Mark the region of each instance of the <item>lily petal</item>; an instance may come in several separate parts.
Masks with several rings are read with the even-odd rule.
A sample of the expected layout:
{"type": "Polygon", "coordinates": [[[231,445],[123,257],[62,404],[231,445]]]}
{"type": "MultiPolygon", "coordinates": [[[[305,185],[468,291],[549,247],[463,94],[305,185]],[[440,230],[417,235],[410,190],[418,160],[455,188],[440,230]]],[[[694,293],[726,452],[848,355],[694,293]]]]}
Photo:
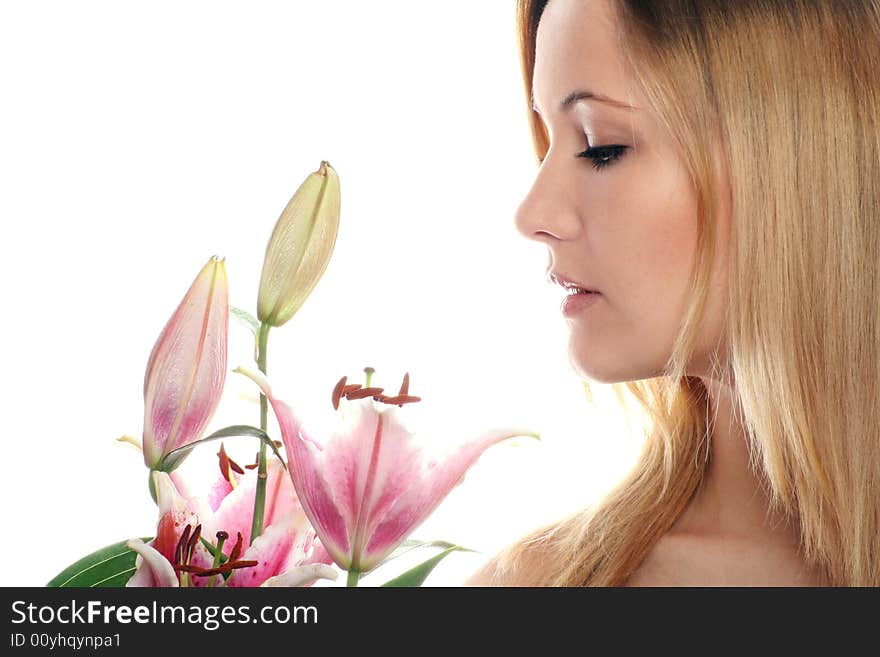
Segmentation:
{"type": "Polygon", "coordinates": [[[339,566],[346,570],[350,565],[349,536],[346,523],[337,508],[332,489],[324,478],[321,456],[324,450],[320,450],[313,441],[307,437],[291,409],[283,402],[274,398],[267,379],[262,373],[238,367],[235,371],[251,378],[260,388],[271,404],[279,424],[288,459],[288,470],[298,497],[308,517],[321,539],[322,544],[339,566]]]}
{"type": "MultiPolygon", "coordinates": [[[[328,565],[334,562],[334,559],[324,547],[319,538],[315,537],[312,542],[311,550],[311,554],[304,559],[302,563],[304,565],[323,563],[328,565]]],[[[307,549],[305,553],[309,554],[309,549],[307,549]]]]}
{"type": "MultiPolygon", "coordinates": [[[[254,504],[258,472],[254,469],[248,471],[239,479],[237,487],[223,498],[212,517],[205,522],[206,533],[211,537],[219,530],[226,531],[231,537],[235,537],[238,531],[242,534],[244,546],[249,546],[252,526],[254,504]]],[[[282,463],[274,458],[267,464],[267,480],[264,513],[264,526],[269,527],[287,514],[299,508],[299,504],[291,481],[282,463]]],[[[229,542],[224,551],[230,553],[233,542],[229,542]]]]}
{"type": "Polygon", "coordinates": [[[145,463],[152,468],[156,467],[167,453],[197,439],[210,420],[220,400],[227,367],[228,303],[228,286],[223,259],[214,256],[202,269],[160,335],[151,352],[146,371],[144,385],[145,411],[143,445],[145,463]]]}
{"type": "Polygon", "coordinates": [[[269,526],[242,555],[241,559],[247,561],[258,561],[257,565],[235,571],[226,582],[229,587],[245,587],[258,586],[267,579],[285,571],[294,565],[298,565],[303,561],[305,544],[310,543],[314,531],[309,524],[304,512],[300,509],[289,514],[279,521],[269,526]]]}
{"type": "Polygon", "coordinates": [[[435,460],[429,463],[418,484],[411,487],[401,495],[375,529],[361,556],[361,569],[365,572],[375,567],[409,534],[427,517],[463,478],[467,470],[471,467],[487,448],[503,440],[517,436],[535,435],[528,430],[503,429],[488,432],[462,446],[446,458],[435,460]]]}
{"type": "Polygon", "coordinates": [[[319,579],[337,580],[338,571],[330,566],[323,564],[313,564],[295,567],[281,574],[270,578],[263,582],[260,586],[265,587],[304,587],[309,586],[319,579]]]}
{"type": "Polygon", "coordinates": [[[178,587],[179,583],[173,567],[169,561],[159,552],[139,539],[133,539],[127,542],[127,546],[138,554],[136,571],[126,584],[126,587],[178,587]]]}
{"type": "Polygon", "coordinates": [[[363,568],[360,558],[363,547],[378,521],[402,493],[418,482],[421,466],[421,452],[411,434],[398,421],[393,408],[379,413],[370,399],[352,404],[361,412],[356,417],[354,428],[343,431],[332,438],[323,452],[322,464],[324,476],[332,490],[338,508],[344,519],[351,542],[349,557],[353,568],[359,570],[363,568]]]}

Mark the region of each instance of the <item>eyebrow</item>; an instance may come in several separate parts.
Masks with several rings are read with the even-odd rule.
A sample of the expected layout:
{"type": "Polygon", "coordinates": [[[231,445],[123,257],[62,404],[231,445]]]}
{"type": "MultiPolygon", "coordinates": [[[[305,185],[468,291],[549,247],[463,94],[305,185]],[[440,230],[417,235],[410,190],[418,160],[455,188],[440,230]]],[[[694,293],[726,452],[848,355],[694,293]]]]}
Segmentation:
{"type": "MultiPolygon", "coordinates": [[[[562,112],[568,109],[577,102],[583,100],[591,100],[604,103],[620,109],[636,110],[637,108],[621,102],[604,95],[587,90],[575,90],[568,94],[559,104],[559,111],[562,112]]],[[[534,100],[535,94],[532,90],[531,99],[531,107],[534,112],[541,114],[536,105],[534,100]]]]}

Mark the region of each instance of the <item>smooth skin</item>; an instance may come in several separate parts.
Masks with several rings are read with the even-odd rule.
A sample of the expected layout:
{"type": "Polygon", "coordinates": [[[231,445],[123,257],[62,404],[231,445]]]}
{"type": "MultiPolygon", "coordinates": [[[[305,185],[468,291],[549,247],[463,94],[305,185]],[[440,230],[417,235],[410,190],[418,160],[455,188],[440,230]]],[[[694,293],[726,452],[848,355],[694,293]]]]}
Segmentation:
{"type": "MultiPolygon", "coordinates": [[[[691,284],[697,233],[697,197],[682,158],[670,136],[663,129],[625,67],[610,0],[550,0],[538,28],[534,77],[534,102],[552,142],[533,185],[516,213],[516,227],[524,236],[548,247],[550,269],[601,293],[595,303],[569,319],[569,359],[582,376],[605,383],[645,379],[661,374],[684,313],[691,284]],[[575,91],[589,91],[617,102],[582,99],[561,110],[560,102],[575,91]]],[[[632,586],[725,585],[818,585],[819,576],[806,567],[799,551],[798,528],[769,512],[767,497],[750,467],[744,429],[734,418],[731,390],[709,377],[711,358],[723,354],[728,247],[731,217],[729,187],[723,171],[720,146],[716,143],[716,181],[725,192],[715,209],[718,229],[711,285],[704,318],[688,374],[701,377],[707,387],[716,420],[710,431],[711,462],[703,484],[674,527],[659,541],[627,584],[632,586]]],[[[516,585],[518,574],[499,581],[490,562],[467,582],[472,585],[516,585]]],[[[521,568],[541,567],[541,554],[521,568]]]]}

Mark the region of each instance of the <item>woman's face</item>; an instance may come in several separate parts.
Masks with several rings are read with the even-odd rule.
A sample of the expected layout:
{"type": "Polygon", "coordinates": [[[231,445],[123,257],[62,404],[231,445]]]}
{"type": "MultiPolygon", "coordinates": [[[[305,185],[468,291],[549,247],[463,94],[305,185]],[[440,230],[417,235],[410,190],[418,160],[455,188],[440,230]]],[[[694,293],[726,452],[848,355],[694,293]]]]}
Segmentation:
{"type": "MultiPolygon", "coordinates": [[[[625,68],[610,0],[550,0],[538,27],[533,84],[534,103],[550,135],[550,147],[532,187],[516,213],[517,228],[526,236],[548,245],[550,260],[549,271],[598,292],[589,304],[574,303],[565,315],[570,328],[569,354],[573,365],[582,375],[603,383],[642,379],[660,375],[671,352],[690,292],[697,234],[697,198],[684,164],[670,136],[665,134],[625,68]],[[589,92],[615,100],[581,99],[560,106],[573,92],[589,92]]],[[[688,373],[696,375],[709,371],[709,355],[721,338],[726,290],[726,249],[729,220],[725,206],[719,216],[716,264],[701,330],[688,373]]]]}

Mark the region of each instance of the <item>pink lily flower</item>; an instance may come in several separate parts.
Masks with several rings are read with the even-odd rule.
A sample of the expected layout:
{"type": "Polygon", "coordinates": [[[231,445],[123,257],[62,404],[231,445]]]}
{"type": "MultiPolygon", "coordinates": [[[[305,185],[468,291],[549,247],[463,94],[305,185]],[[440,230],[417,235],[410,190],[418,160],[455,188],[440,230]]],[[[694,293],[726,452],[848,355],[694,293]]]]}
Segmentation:
{"type": "MultiPolygon", "coordinates": [[[[151,469],[158,469],[169,452],[197,440],[210,420],[219,403],[225,380],[227,365],[228,305],[228,286],[223,258],[215,256],[203,267],[155,343],[148,361],[144,384],[145,415],[142,445],[145,463],[151,469]]],[[[180,463],[183,457],[165,465],[165,469],[170,470],[180,463]]]]}
{"type": "Polygon", "coordinates": [[[288,469],[299,500],[325,548],[340,567],[350,572],[365,573],[376,567],[427,517],[462,479],[466,471],[488,447],[508,438],[524,435],[538,437],[535,433],[514,429],[501,429],[489,432],[465,443],[445,459],[427,460],[417,440],[398,420],[394,406],[420,400],[408,394],[408,374],[398,396],[384,396],[381,388],[362,388],[358,385],[345,386],[345,377],[338,383],[334,392],[334,408],[342,397],[353,400],[354,420],[351,427],[321,442],[306,434],[300,421],[288,405],[273,396],[268,381],[262,373],[237,367],[237,371],[254,380],[270,402],[280,425],[288,460],[288,469]],[[384,403],[391,406],[379,411],[375,403],[384,403]]]}
{"type": "Polygon", "coordinates": [[[207,502],[197,497],[184,497],[173,482],[176,476],[157,471],[152,473],[160,507],[160,518],[155,538],[147,544],[137,538],[128,542],[128,546],[138,553],[137,569],[126,586],[209,586],[220,585],[232,587],[267,586],[307,586],[322,578],[335,579],[337,572],[328,565],[332,560],[318,540],[295,496],[288,476],[279,461],[272,461],[268,469],[267,528],[252,544],[249,539],[250,523],[257,478],[257,471],[250,471],[243,476],[232,478],[235,483],[213,511],[207,502]],[[202,535],[227,556],[224,564],[214,557],[201,540],[202,535]],[[220,575],[231,573],[225,581],[220,575]]]}

